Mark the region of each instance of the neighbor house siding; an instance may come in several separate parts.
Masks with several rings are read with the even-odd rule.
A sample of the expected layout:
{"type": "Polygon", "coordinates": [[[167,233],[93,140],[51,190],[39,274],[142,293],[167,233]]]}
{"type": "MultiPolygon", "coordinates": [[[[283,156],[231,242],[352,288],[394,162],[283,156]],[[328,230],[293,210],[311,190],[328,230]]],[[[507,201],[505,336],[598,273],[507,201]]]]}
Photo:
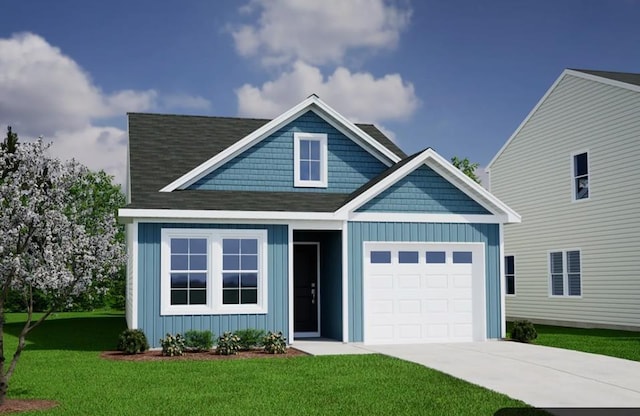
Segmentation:
{"type": "Polygon", "coordinates": [[[144,331],[152,346],[159,346],[158,340],[167,333],[183,333],[189,329],[210,330],[218,335],[226,331],[232,331],[245,328],[254,328],[275,331],[282,331],[288,338],[287,304],[288,289],[287,285],[288,277],[288,234],[286,225],[235,225],[148,223],[140,223],[138,233],[139,260],[138,269],[138,327],[144,331]],[[160,264],[161,231],[165,228],[267,229],[268,233],[268,314],[206,315],[164,316],[160,315],[161,278],[160,273],[160,264]]]}
{"type": "Polygon", "coordinates": [[[640,326],[640,194],[637,190],[637,162],[640,158],[640,93],[602,83],[566,75],[492,165],[490,173],[491,191],[522,216],[522,223],[505,225],[505,252],[517,254],[516,271],[517,288],[515,296],[506,298],[507,317],[537,319],[606,325],[640,326]],[[580,249],[582,264],[582,297],[549,297],[548,268],[548,251],[580,249]],[[572,202],[572,154],[587,151],[589,156],[589,200],[572,202]]]}
{"type": "Polygon", "coordinates": [[[430,168],[423,165],[361,207],[357,212],[402,212],[476,214],[489,214],[488,211],[430,168]]]}
{"type": "Polygon", "coordinates": [[[366,222],[349,222],[348,227],[349,240],[348,244],[349,296],[349,340],[353,342],[363,341],[363,243],[367,241],[404,242],[479,242],[485,244],[485,266],[487,329],[487,338],[497,338],[501,336],[501,322],[500,257],[499,224],[460,224],[438,223],[388,223],[366,222]]]}
{"type": "Polygon", "coordinates": [[[189,187],[189,189],[220,190],[327,192],[335,193],[351,193],[388,167],[367,151],[351,140],[313,112],[309,111],[217,169],[202,178],[189,187]],[[294,132],[319,133],[327,134],[328,142],[328,188],[294,188],[294,132]]]}

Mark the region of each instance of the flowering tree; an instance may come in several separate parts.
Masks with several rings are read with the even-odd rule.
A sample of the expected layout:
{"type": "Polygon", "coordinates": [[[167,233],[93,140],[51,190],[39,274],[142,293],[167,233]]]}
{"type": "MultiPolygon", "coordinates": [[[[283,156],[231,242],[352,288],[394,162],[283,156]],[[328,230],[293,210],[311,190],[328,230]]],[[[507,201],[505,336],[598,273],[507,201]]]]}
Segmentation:
{"type": "Polygon", "coordinates": [[[114,275],[124,261],[124,247],[116,239],[118,229],[114,213],[103,211],[96,217],[95,203],[99,196],[88,193],[78,193],[91,179],[90,171],[75,162],[62,162],[47,155],[47,146],[40,140],[34,143],[17,143],[17,136],[9,129],[6,139],[0,146],[0,393],[0,404],[4,403],[9,381],[24,348],[27,334],[41,323],[55,310],[65,305],[73,298],[114,275]],[[27,320],[19,335],[18,345],[11,360],[5,362],[3,329],[5,313],[4,306],[10,291],[19,292],[24,299],[27,309],[27,320]],[[36,290],[46,294],[51,300],[49,308],[37,319],[33,320],[33,295],[36,290]]]}

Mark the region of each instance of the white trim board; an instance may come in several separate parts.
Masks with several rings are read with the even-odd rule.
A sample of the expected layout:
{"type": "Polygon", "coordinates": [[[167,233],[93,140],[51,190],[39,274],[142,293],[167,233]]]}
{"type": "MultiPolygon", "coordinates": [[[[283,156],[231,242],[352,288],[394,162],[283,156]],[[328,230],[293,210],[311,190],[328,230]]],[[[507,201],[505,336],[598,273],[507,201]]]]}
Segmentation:
{"type": "Polygon", "coordinates": [[[362,142],[366,144],[365,149],[388,166],[399,161],[399,157],[334,110],[314,94],[290,109],[203,163],[162,188],[159,192],[169,192],[179,189],[184,189],[232,159],[276,131],[280,128],[308,111],[312,111],[354,141],[362,146],[362,142]]]}

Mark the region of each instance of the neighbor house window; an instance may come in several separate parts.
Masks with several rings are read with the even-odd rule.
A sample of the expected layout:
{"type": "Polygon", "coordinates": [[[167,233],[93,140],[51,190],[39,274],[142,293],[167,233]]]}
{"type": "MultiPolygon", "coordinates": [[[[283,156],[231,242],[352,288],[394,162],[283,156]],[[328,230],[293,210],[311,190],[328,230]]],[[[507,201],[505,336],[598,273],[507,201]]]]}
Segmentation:
{"type": "Polygon", "coordinates": [[[294,186],[299,187],[327,187],[327,135],[315,133],[294,133],[294,186]]]}
{"type": "Polygon", "coordinates": [[[589,198],[589,173],[588,152],[576,154],[573,157],[573,194],[574,200],[581,200],[589,198]]]}
{"type": "Polygon", "coordinates": [[[504,261],[505,272],[506,288],[506,295],[515,295],[515,257],[511,255],[512,256],[505,256],[504,261]]]}
{"type": "Polygon", "coordinates": [[[267,232],[263,230],[191,229],[163,229],[161,235],[161,311],[162,315],[254,313],[267,313],[267,232]]]}
{"type": "Polygon", "coordinates": [[[581,296],[581,252],[578,250],[569,250],[567,251],[557,251],[549,253],[550,283],[550,291],[552,296],[581,296]]]}

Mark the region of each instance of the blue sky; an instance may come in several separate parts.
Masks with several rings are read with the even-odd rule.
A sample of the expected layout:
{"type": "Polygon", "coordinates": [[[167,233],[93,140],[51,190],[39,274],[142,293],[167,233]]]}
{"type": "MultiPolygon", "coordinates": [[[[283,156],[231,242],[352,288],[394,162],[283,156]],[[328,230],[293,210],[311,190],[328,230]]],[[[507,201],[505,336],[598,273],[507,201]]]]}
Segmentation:
{"type": "Polygon", "coordinates": [[[327,0],[321,1],[285,0],[208,1],[118,0],[91,2],[76,0],[3,1],[0,12],[0,129],[10,123],[24,140],[42,135],[53,142],[52,152],[62,157],[74,157],[95,169],[104,169],[123,181],[126,161],[126,112],[140,111],[231,116],[274,117],[313,92],[353,121],[374,123],[390,135],[408,154],[430,146],[447,158],[458,155],[486,165],[563,70],[568,67],[640,73],[640,0],[492,1],[456,0],[443,1],[327,0]]]}

